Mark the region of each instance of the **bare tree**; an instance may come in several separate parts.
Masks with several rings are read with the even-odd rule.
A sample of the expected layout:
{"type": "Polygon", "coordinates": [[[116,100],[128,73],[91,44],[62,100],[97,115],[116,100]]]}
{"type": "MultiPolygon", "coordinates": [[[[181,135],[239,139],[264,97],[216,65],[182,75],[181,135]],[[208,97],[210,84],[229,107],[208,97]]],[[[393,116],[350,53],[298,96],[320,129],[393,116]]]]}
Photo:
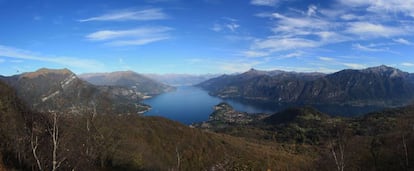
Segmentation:
{"type": "Polygon", "coordinates": [[[53,146],[52,159],[52,171],[55,171],[60,167],[61,163],[66,159],[64,158],[59,161],[58,162],[57,156],[57,152],[59,145],[59,133],[58,120],[58,116],[56,112],[51,112],[53,121],[52,122],[52,128],[49,128],[49,133],[52,139],[53,146]]]}
{"type": "Polygon", "coordinates": [[[330,138],[329,143],[329,148],[335,162],[336,167],[337,171],[344,171],[346,163],[345,158],[346,134],[346,129],[345,125],[336,125],[334,128],[334,133],[333,131],[334,136],[330,138]]]}
{"type": "Polygon", "coordinates": [[[31,138],[31,143],[32,153],[35,159],[39,170],[41,171],[43,170],[41,164],[40,160],[37,154],[37,149],[39,144],[38,143],[38,138],[36,135],[34,138],[34,134],[32,129],[31,138]]]}
{"type": "Polygon", "coordinates": [[[344,153],[344,144],[339,141],[336,142],[338,143],[334,143],[332,140],[330,143],[330,149],[336,165],[338,171],[344,171],[345,166],[344,153]]]}
{"type": "Polygon", "coordinates": [[[180,154],[178,150],[178,147],[176,147],[175,151],[176,151],[177,165],[177,170],[180,170],[181,158],[180,154]]]}
{"type": "Polygon", "coordinates": [[[405,166],[407,169],[409,166],[408,151],[407,147],[406,138],[405,140],[405,136],[403,133],[402,138],[403,148],[404,152],[405,166]]]}

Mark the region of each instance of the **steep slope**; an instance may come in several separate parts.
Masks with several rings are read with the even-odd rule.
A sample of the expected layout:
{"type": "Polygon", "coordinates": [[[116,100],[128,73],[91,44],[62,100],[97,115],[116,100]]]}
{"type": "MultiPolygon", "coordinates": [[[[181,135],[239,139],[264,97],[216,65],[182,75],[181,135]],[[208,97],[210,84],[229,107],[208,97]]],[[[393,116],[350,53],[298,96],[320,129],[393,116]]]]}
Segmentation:
{"type": "Polygon", "coordinates": [[[101,73],[83,74],[78,77],[89,82],[95,85],[112,86],[119,86],[130,89],[137,93],[139,93],[145,96],[148,95],[155,95],[174,90],[174,88],[172,87],[139,74],[132,71],[117,71],[119,72],[105,73],[101,73]]]}
{"type": "Polygon", "coordinates": [[[413,99],[414,95],[414,84],[409,79],[409,74],[401,71],[397,69],[385,66],[379,66],[360,70],[345,70],[334,73],[322,78],[309,83],[302,93],[301,100],[307,102],[315,102],[324,103],[328,102],[339,103],[347,102],[351,104],[368,104],[391,105],[403,105],[413,99]]]}
{"type": "Polygon", "coordinates": [[[414,99],[414,84],[412,75],[394,68],[383,66],[379,66],[360,70],[344,70],[331,74],[326,75],[315,73],[297,73],[277,71],[275,75],[268,72],[251,70],[242,74],[230,76],[226,75],[203,82],[197,85],[208,90],[213,95],[228,98],[235,98],[256,99],[281,103],[316,104],[367,105],[400,106],[408,103],[414,99]]]}
{"type": "Polygon", "coordinates": [[[129,114],[136,113],[147,110],[149,106],[138,104],[138,99],[136,94],[120,88],[102,87],[98,87],[88,83],[80,79],[73,73],[69,70],[65,69],[58,70],[46,69],[40,69],[34,72],[25,73],[9,77],[2,77],[0,78],[16,89],[18,96],[33,109],[42,112],[51,110],[66,113],[79,113],[86,110],[92,111],[93,110],[101,114],[105,113],[114,114],[129,114]],[[135,101],[128,101],[135,98],[135,101]]]}

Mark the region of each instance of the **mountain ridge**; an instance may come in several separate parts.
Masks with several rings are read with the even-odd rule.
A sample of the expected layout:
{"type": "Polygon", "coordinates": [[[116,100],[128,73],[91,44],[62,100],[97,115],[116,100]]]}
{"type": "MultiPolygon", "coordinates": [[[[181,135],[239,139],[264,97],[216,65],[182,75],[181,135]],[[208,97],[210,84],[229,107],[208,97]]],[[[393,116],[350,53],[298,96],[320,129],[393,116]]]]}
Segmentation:
{"type": "Polygon", "coordinates": [[[149,78],[144,75],[137,73],[133,71],[114,71],[116,72],[100,73],[95,73],[83,74],[79,75],[80,78],[91,83],[92,84],[102,86],[119,86],[130,89],[137,92],[141,93],[146,96],[150,96],[159,94],[167,92],[174,90],[174,87],[170,86],[149,78]]]}
{"type": "Polygon", "coordinates": [[[368,68],[360,70],[348,69],[329,74],[309,73],[283,72],[276,70],[276,74],[272,75],[265,71],[259,71],[252,69],[241,74],[235,75],[226,75],[208,80],[197,85],[209,91],[211,95],[218,96],[224,98],[241,98],[268,101],[279,103],[319,104],[364,105],[400,106],[408,103],[414,99],[414,86],[413,75],[394,68],[383,65],[381,66],[368,68]]]}
{"type": "Polygon", "coordinates": [[[0,80],[2,80],[15,89],[18,95],[25,103],[30,105],[32,109],[42,112],[52,110],[67,113],[79,113],[83,110],[96,110],[100,113],[126,114],[139,113],[148,110],[149,106],[141,104],[138,101],[142,99],[140,95],[120,87],[115,87],[95,86],[78,78],[74,73],[67,69],[49,69],[43,68],[36,71],[24,73],[8,77],[0,76],[0,80]]]}

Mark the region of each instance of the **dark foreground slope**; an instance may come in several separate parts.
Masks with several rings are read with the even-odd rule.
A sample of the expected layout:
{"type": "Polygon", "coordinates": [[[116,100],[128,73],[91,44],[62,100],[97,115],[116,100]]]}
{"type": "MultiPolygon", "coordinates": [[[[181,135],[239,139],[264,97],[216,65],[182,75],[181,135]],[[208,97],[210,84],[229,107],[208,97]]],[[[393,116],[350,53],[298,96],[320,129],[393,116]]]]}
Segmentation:
{"type": "Polygon", "coordinates": [[[273,170],[304,170],[311,167],[311,162],[315,160],[311,148],[306,147],[284,146],[274,143],[262,143],[251,141],[222,134],[210,133],[188,127],[173,121],[157,117],[142,117],[134,115],[96,115],[92,113],[86,112],[81,115],[76,115],[65,113],[40,113],[29,111],[17,97],[15,91],[0,81],[0,155],[1,159],[0,168],[28,170],[51,170],[56,167],[60,170],[244,170],[248,169],[257,170],[265,170],[269,168],[273,170]],[[53,144],[54,136],[57,143],[53,144]],[[57,165],[52,165],[54,160],[57,165]],[[304,152],[298,153],[298,149],[304,152]],[[56,149],[55,154],[52,149],[56,149]]]}
{"type": "Polygon", "coordinates": [[[331,117],[310,107],[291,108],[274,114],[267,117],[256,117],[248,116],[244,113],[235,111],[227,105],[227,111],[223,111],[221,107],[213,113],[209,121],[199,124],[193,126],[218,133],[222,133],[251,140],[303,146],[309,145],[316,148],[317,155],[315,155],[316,162],[310,170],[347,170],[414,170],[414,104],[404,107],[366,114],[365,116],[356,118],[349,118],[331,117]],[[227,120],[232,116],[238,116],[239,122],[234,122],[234,120],[227,120]],[[217,111],[224,115],[220,121],[216,116],[217,111]]]}
{"type": "Polygon", "coordinates": [[[369,105],[390,106],[401,106],[411,103],[414,98],[414,85],[412,75],[394,68],[383,66],[374,67],[360,70],[344,70],[331,74],[326,75],[315,73],[299,73],[279,71],[269,71],[271,72],[253,70],[237,75],[226,75],[200,83],[199,86],[208,90],[210,94],[226,98],[239,98],[268,101],[276,103],[316,104],[326,105],[327,104],[352,105],[359,106],[369,105]]]}

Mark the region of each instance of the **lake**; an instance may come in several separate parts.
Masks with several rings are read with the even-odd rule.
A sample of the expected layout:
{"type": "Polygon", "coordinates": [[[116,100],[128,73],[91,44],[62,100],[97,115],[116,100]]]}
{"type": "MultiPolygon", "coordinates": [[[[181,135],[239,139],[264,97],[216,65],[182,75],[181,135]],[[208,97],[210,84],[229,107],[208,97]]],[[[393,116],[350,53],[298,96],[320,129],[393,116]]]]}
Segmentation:
{"type": "MultiPolygon", "coordinates": [[[[210,96],[207,91],[197,87],[191,86],[181,86],[175,91],[155,96],[142,102],[149,105],[153,108],[144,114],[150,116],[162,116],[188,125],[189,124],[208,120],[209,116],[213,111],[213,107],[221,102],[227,102],[238,111],[250,113],[274,113],[289,107],[298,106],[293,104],[277,104],[273,103],[248,100],[230,99],[223,99],[216,97],[210,96]]],[[[354,116],[381,109],[381,107],[370,106],[366,107],[340,106],[334,105],[319,105],[315,106],[312,106],[323,112],[334,115],[347,116],[354,116]]]]}

